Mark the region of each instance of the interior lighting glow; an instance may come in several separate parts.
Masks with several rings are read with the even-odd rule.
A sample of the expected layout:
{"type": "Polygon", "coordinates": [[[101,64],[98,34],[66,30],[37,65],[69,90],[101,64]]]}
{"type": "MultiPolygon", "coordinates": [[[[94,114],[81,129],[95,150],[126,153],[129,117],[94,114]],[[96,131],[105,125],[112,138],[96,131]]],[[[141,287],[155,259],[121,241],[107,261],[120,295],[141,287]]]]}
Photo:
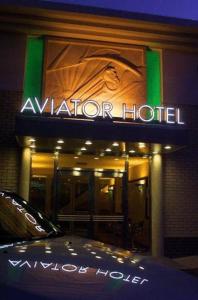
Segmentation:
{"type": "Polygon", "coordinates": [[[30,148],[34,148],[33,149],[37,147],[35,146],[37,145],[34,144],[30,145],[30,148]]]}
{"type": "Polygon", "coordinates": [[[78,159],[79,157],[78,156],[74,156],[74,159],[78,159]]]}
{"type": "Polygon", "coordinates": [[[74,175],[72,176],[80,176],[81,173],[79,171],[75,171],[75,169],[72,174],[74,175]]]}
{"type": "Polygon", "coordinates": [[[100,159],[98,157],[94,157],[95,161],[96,160],[100,159]]]}
{"type": "Polygon", "coordinates": [[[139,143],[138,145],[140,149],[145,148],[146,147],[145,143],[139,143]]]}
{"type": "Polygon", "coordinates": [[[84,146],[83,148],[82,146],[81,151],[86,151],[87,150],[84,146]]]}
{"type": "Polygon", "coordinates": [[[55,149],[57,150],[61,150],[63,148],[60,146],[56,146],[55,149]]]}
{"type": "Polygon", "coordinates": [[[31,138],[27,140],[31,143],[36,142],[36,139],[32,138],[31,138]]]}
{"type": "Polygon", "coordinates": [[[159,153],[157,151],[153,151],[152,154],[155,155],[159,153]]]}
{"type": "Polygon", "coordinates": [[[167,150],[169,150],[173,148],[169,145],[167,145],[163,148],[167,150]]]}
{"type": "Polygon", "coordinates": [[[59,144],[63,144],[64,142],[64,140],[60,139],[56,142],[59,144]]]}
{"type": "Polygon", "coordinates": [[[107,152],[111,152],[112,150],[110,148],[106,148],[105,152],[106,151],[107,152]]]}
{"type": "Polygon", "coordinates": [[[112,145],[112,146],[117,147],[119,146],[119,143],[118,142],[114,142],[112,145]]]}
{"type": "Polygon", "coordinates": [[[132,149],[128,151],[130,152],[128,153],[135,153],[136,151],[132,149]]]}
{"type": "Polygon", "coordinates": [[[88,140],[84,143],[87,145],[92,145],[92,141],[88,140]]]}

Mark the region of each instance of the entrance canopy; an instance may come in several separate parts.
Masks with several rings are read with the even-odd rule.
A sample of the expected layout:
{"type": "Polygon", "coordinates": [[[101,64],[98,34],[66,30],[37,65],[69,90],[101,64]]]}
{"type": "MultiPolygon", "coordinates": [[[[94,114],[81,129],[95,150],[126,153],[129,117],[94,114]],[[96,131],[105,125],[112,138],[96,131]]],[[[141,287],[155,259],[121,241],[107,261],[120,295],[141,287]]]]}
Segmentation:
{"type": "Polygon", "coordinates": [[[22,115],[18,115],[16,118],[15,134],[19,137],[23,137],[62,138],[84,139],[103,140],[115,140],[129,142],[139,142],[163,144],[164,145],[169,144],[181,146],[188,145],[189,143],[189,130],[184,126],[186,125],[180,126],[175,124],[171,125],[163,124],[145,124],[140,123],[124,122],[117,120],[110,120],[96,119],[98,120],[72,119],[56,118],[22,115]]]}

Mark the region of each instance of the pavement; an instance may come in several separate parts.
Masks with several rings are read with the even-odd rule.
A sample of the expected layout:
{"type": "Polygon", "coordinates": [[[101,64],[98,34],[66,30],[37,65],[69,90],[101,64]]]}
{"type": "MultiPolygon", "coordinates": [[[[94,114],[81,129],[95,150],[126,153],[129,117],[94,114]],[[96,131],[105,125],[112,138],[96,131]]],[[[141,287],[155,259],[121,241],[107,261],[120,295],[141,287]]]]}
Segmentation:
{"type": "Polygon", "coordinates": [[[198,277],[198,256],[188,256],[186,257],[174,258],[173,261],[176,265],[177,263],[178,268],[191,274],[198,277]]]}

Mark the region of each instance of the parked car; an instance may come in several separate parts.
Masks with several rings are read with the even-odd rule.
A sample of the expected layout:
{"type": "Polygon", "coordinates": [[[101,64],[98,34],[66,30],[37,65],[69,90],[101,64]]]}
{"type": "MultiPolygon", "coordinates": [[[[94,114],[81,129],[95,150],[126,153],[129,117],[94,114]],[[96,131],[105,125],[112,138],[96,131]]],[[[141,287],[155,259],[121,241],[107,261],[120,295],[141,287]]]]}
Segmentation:
{"type": "Polygon", "coordinates": [[[198,300],[198,279],[162,263],[150,257],[143,256],[99,242],[78,237],[64,235],[55,225],[50,222],[40,213],[30,207],[28,203],[13,193],[2,191],[0,195],[0,299],[5,300],[19,299],[24,300],[43,300],[52,299],[61,300],[65,299],[72,300],[106,299],[123,300],[131,299],[138,300],[198,300]]]}

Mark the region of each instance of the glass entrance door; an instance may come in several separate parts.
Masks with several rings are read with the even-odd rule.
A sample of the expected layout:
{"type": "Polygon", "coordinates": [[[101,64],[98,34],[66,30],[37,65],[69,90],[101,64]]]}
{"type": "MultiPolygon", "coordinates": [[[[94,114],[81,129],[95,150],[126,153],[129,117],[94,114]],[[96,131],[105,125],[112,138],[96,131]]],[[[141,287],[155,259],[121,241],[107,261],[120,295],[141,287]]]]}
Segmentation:
{"type": "Polygon", "coordinates": [[[123,192],[122,194],[123,186],[123,173],[107,171],[100,174],[100,176],[95,177],[95,213],[93,217],[94,223],[94,237],[98,240],[108,243],[115,244],[119,246],[123,246],[123,223],[124,219],[123,210],[123,192]]]}
{"type": "Polygon", "coordinates": [[[88,236],[89,234],[90,211],[91,197],[90,191],[91,189],[91,174],[90,172],[74,170],[75,171],[67,170],[58,170],[57,172],[56,205],[56,211],[57,221],[59,221],[63,229],[66,233],[70,233],[77,234],[83,236],[88,236]]]}
{"type": "Polygon", "coordinates": [[[56,218],[65,232],[96,239],[105,242],[122,246],[123,244],[123,226],[124,222],[123,205],[123,184],[124,172],[101,170],[85,170],[75,169],[71,170],[67,169],[57,170],[56,191],[56,218]]]}

